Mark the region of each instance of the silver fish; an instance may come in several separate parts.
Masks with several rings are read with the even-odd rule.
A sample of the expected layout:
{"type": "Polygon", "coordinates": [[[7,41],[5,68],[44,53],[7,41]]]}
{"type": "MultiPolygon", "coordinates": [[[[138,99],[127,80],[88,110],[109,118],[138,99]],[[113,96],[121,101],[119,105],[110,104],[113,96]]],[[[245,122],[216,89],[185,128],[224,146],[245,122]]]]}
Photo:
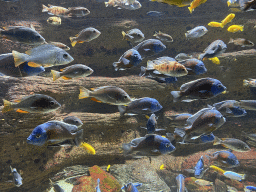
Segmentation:
{"type": "Polygon", "coordinates": [[[13,179],[14,183],[17,187],[20,187],[22,184],[22,179],[21,175],[17,172],[16,168],[13,168],[10,166],[11,171],[13,175],[13,179]]]}
{"type": "Polygon", "coordinates": [[[135,28],[136,29],[132,29],[126,32],[122,31],[123,39],[129,40],[130,41],[134,43],[136,43],[140,42],[145,38],[143,33],[139,29],[135,28]]]}
{"type": "Polygon", "coordinates": [[[188,39],[197,38],[202,37],[204,35],[208,32],[207,28],[203,26],[200,26],[196,27],[190,30],[185,33],[185,37],[188,39]]]}
{"type": "Polygon", "coordinates": [[[211,58],[216,57],[225,52],[227,48],[227,45],[221,40],[216,40],[213,42],[203,51],[204,53],[199,55],[198,59],[201,60],[204,58],[211,58]]]}

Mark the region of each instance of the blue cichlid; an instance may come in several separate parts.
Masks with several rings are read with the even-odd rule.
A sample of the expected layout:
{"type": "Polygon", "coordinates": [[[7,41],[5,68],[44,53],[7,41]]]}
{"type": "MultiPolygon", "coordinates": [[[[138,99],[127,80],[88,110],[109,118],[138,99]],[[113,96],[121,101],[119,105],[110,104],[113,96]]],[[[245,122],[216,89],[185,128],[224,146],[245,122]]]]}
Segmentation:
{"type": "Polygon", "coordinates": [[[22,178],[20,174],[18,173],[16,168],[12,168],[10,165],[10,167],[13,177],[14,184],[18,187],[20,187],[23,183],[22,182],[22,178]]]}
{"type": "Polygon", "coordinates": [[[183,175],[181,174],[180,174],[176,177],[177,185],[177,192],[186,192],[187,190],[185,186],[185,179],[183,175]]]}
{"type": "Polygon", "coordinates": [[[158,155],[170,153],[174,151],[176,149],[175,148],[172,144],[169,139],[166,138],[159,135],[151,134],[143,137],[137,138],[131,141],[130,143],[125,144],[124,143],[122,147],[125,155],[132,154],[130,153],[136,152],[140,152],[136,154],[142,156],[156,156],[158,155]]]}
{"type": "Polygon", "coordinates": [[[203,74],[207,72],[207,70],[204,64],[201,60],[195,59],[188,59],[186,60],[178,62],[185,66],[188,72],[188,75],[199,75],[203,74]]]}
{"type": "Polygon", "coordinates": [[[138,51],[142,57],[143,58],[147,57],[152,56],[165,50],[166,48],[166,46],[159,40],[154,39],[150,39],[143,41],[136,46],[132,48],[138,51]]]}
{"type": "MultiPolygon", "coordinates": [[[[146,126],[147,132],[147,134],[153,134],[155,132],[164,130],[166,129],[156,129],[157,123],[158,116],[157,118],[155,114],[151,114],[151,115],[148,119],[146,126]]],[[[143,126],[142,128],[144,128],[143,126]]]]}
{"type": "Polygon", "coordinates": [[[136,187],[143,185],[140,183],[129,183],[125,185],[120,189],[126,190],[124,191],[127,192],[139,192],[137,188],[136,187]]]}
{"type": "Polygon", "coordinates": [[[171,91],[171,93],[174,98],[174,102],[175,102],[183,98],[184,97],[189,97],[194,99],[182,100],[185,102],[190,102],[196,99],[207,99],[213,97],[214,97],[220,94],[224,91],[226,90],[226,88],[219,80],[207,77],[208,78],[203,78],[192,81],[184,84],[180,87],[180,91],[171,91]]]}
{"type": "Polygon", "coordinates": [[[98,177],[97,181],[97,185],[95,189],[96,189],[96,192],[101,192],[100,187],[100,179],[98,177]]]}
{"type": "Polygon", "coordinates": [[[203,156],[201,156],[201,157],[198,161],[195,167],[194,166],[195,173],[194,174],[196,178],[202,178],[204,173],[204,163],[203,156]]]}
{"type": "Polygon", "coordinates": [[[202,135],[200,138],[200,140],[204,143],[213,142],[215,138],[216,137],[212,134],[214,133],[212,133],[208,135],[202,135]]]}
{"type": "Polygon", "coordinates": [[[79,146],[82,140],[83,134],[83,130],[78,130],[78,126],[69,124],[59,121],[49,121],[47,122],[39,125],[35,128],[27,139],[27,143],[30,144],[38,146],[44,146],[42,145],[46,144],[49,146],[57,146],[65,144],[73,144],[73,143],[77,146],[79,146]]]}
{"type": "Polygon", "coordinates": [[[127,51],[122,55],[118,61],[119,62],[114,62],[113,65],[115,69],[115,71],[121,70],[125,70],[129,68],[134,67],[138,65],[139,65],[142,60],[141,56],[138,51],[133,49],[130,49],[127,51]]]}
{"type": "Polygon", "coordinates": [[[216,161],[217,161],[222,165],[226,167],[236,167],[240,165],[240,164],[237,158],[232,152],[228,151],[218,151],[212,154],[210,155],[212,156],[206,156],[209,160],[216,161]]]}
{"type": "Polygon", "coordinates": [[[122,116],[126,113],[141,114],[147,114],[156,112],[162,109],[163,108],[157,100],[153,98],[145,97],[143,98],[137,99],[132,101],[132,102],[127,105],[129,106],[123,106],[119,105],[118,107],[119,113],[120,111],[120,116],[122,116]]]}
{"type": "Polygon", "coordinates": [[[213,42],[203,51],[205,53],[200,54],[198,58],[200,60],[202,60],[204,58],[211,58],[216,57],[225,52],[227,48],[227,45],[221,40],[216,40],[213,42]]]}

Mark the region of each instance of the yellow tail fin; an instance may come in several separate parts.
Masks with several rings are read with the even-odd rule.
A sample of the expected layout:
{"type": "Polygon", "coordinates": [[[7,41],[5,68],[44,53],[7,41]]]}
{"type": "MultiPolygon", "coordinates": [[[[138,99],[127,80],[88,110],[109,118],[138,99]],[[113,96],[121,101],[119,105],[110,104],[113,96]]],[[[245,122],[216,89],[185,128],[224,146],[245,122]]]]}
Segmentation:
{"type": "Polygon", "coordinates": [[[53,70],[51,70],[51,72],[53,76],[53,81],[58,80],[56,79],[60,78],[60,72],[53,70]]]}
{"type": "Polygon", "coordinates": [[[193,8],[192,7],[188,7],[188,8],[191,14],[193,12],[193,8]]]}
{"type": "Polygon", "coordinates": [[[80,91],[79,98],[80,99],[86,98],[90,96],[90,91],[87,89],[83,87],[80,87],[80,91]]]}
{"type": "Polygon", "coordinates": [[[123,40],[124,40],[126,35],[127,34],[123,31],[122,30],[123,40]]]}
{"type": "Polygon", "coordinates": [[[68,39],[70,39],[72,47],[74,47],[76,45],[77,41],[76,40],[75,41],[76,37],[71,37],[68,39]]]}
{"type": "Polygon", "coordinates": [[[14,50],[12,52],[14,59],[15,67],[19,67],[18,66],[26,61],[26,56],[28,55],[21,53],[18,52],[14,50]]]}
{"type": "Polygon", "coordinates": [[[243,86],[248,86],[249,85],[249,81],[247,80],[243,80],[243,86]]]}
{"type": "Polygon", "coordinates": [[[3,99],[4,104],[4,108],[2,109],[2,113],[3,113],[14,110],[15,109],[11,107],[13,103],[9,101],[3,99]]]}

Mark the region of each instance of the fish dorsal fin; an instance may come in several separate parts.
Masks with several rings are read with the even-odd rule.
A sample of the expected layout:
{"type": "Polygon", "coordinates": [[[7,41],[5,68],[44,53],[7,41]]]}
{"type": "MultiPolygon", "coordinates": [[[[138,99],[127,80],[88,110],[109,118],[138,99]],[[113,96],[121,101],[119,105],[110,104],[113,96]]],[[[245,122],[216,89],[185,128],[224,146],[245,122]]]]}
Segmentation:
{"type": "Polygon", "coordinates": [[[23,113],[29,113],[29,112],[19,109],[17,110],[16,111],[16,112],[23,113]]]}
{"type": "Polygon", "coordinates": [[[188,125],[192,125],[195,120],[201,115],[207,111],[211,109],[212,108],[204,108],[200,110],[196,113],[187,119],[187,121],[186,121],[188,125]]]}
{"type": "Polygon", "coordinates": [[[191,86],[197,82],[201,80],[202,79],[196,79],[198,80],[191,81],[182,85],[180,88],[181,91],[185,91],[187,88],[191,86]]]}

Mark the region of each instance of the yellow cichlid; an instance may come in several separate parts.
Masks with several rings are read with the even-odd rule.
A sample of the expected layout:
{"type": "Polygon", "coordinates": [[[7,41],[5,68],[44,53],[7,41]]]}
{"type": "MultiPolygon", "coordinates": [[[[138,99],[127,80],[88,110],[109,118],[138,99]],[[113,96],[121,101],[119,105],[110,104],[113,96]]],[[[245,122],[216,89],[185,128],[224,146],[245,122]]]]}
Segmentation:
{"type": "Polygon", "coordinates": [[[211,58],[207,58],[210,60],[215,64],[220,64],[220,59],[219,61],[218,57],[215,57],[211,58]]]}
{"type": "Polygon", "coordinates": [[[208,23],[208,26],[213,27],[219,27],[223,28],[225,26],[222,26],[222,23],[216,22],[212,22],[208,23]]]}
{"type": "Polygon", "coordinates": [[[221,174],[223,174],[225,171],[222,169],[216,166],[212,165],[211,164],[210,168],[220,173],[221,174]]]}
{"type": "Polygon", "coordinates": [[[233,13],[229,14],[226,18],[221,21],[221,24],[223,28],[227,23],[228,23],[232,21],[234,19],[235,15],[236,14],[233,13]]]}
{"type": "Polygon", "coordinates": [[[240,31],[243,31],[244,30],[244,26],[242,25],[232,25],[226,30],[233,33],[240,31]]]}
{"type": "Polygon", "coordinates": [[[164,170],[165,168],[164,164],[163,163],[160,167],[160,170],[164,170]]]}
{"type": "Polygon", "coordinates": [[[193,0],[190,5],[190,7],[188,7],[188,8],[191,14],[193,12],[195,8],[196,8],[207,1],[208,0],[193,0]]]}
{"type": "Polygon", "coordinates": [[[96,151],[95,150],[90,144],[83,142],[80,144],[80,147],[84,147],[82,148],[86,149],[87,152],[94,155],[96,154],[96,151]]]}

